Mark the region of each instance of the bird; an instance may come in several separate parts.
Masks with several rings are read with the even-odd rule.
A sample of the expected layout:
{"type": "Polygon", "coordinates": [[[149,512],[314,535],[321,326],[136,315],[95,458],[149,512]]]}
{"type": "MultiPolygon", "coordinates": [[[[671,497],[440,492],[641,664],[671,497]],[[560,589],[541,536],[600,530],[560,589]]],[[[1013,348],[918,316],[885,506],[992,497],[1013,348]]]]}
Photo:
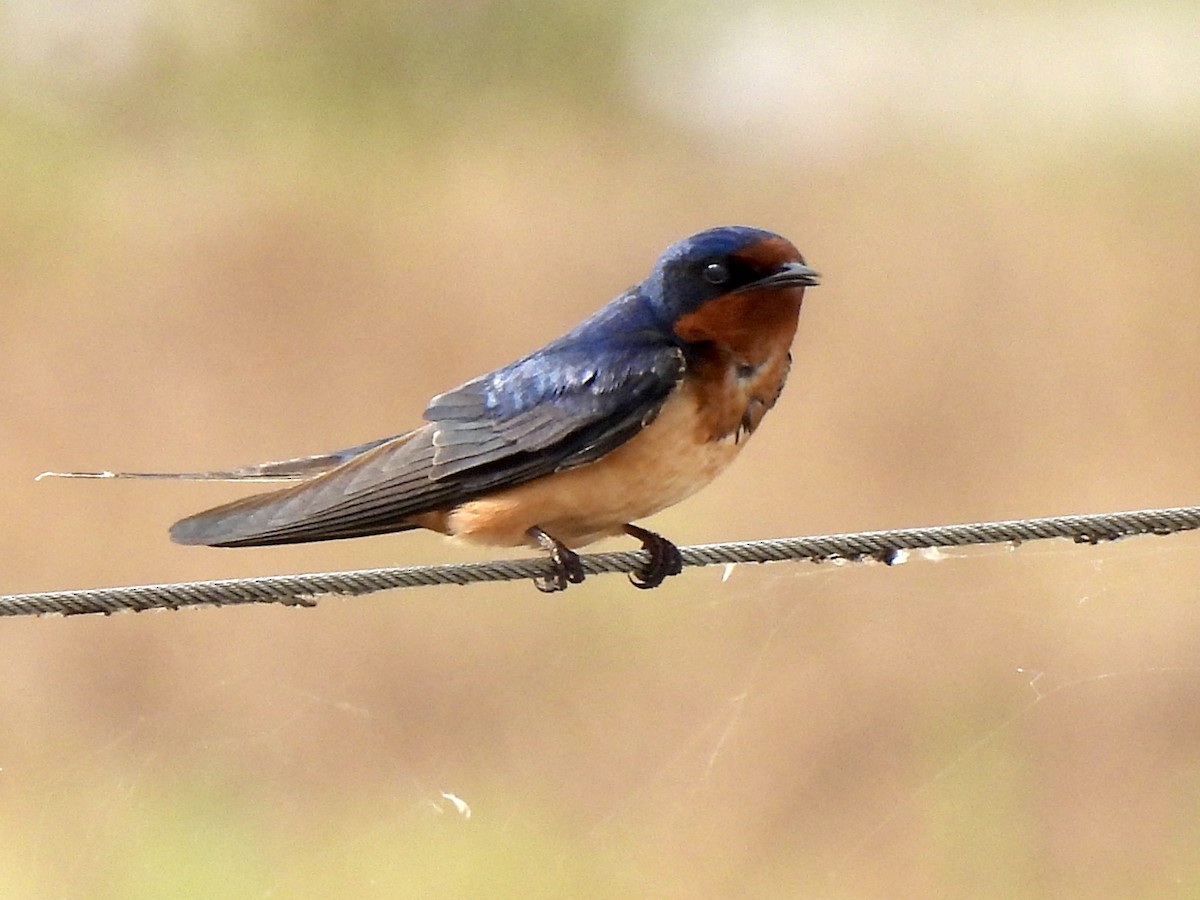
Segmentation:
{"type": "Polygon", "coordinates": [[[578,549],[604,537],[627,535],[640,541],[650,561],[629,575],[635,587],[651,589],[682,570],[681,551],[665,537],[634,523],[691,496],[727,467],[778,400],[791,366],[791,348],[806,287],[817,286],[820,278],[790,241],[771,231],[745,226],[721,226],[699,232],[668,246],[644,278],[562,336],[518,360],[431,398],[420,425],[403,433],[331,453],[261,464],[226,472],[176,473],[180,477],[299,481],[188,516],[170,527],[171,540],[182,545],[241,547],[312,542],[424,529],[486,545],[538,547],[550,557],[550,573],[535,580],[538,589],[553,593],[585,580],[578,549]]]}

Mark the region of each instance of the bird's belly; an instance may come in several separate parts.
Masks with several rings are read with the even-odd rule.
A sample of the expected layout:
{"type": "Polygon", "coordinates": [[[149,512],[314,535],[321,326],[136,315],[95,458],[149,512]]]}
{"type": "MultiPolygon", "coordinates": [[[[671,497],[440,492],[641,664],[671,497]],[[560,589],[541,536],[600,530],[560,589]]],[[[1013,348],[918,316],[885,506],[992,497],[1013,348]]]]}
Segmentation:
{"type": "Polygon", "coordinates": [[[696,393],[684,383],[664,404],[656,420],[624,444],[595,462],[560,472],[464,504],[449,511],[438,530],[476,542],[507,546],[534,544],[527,531],[535,525],[569,546],[579,547],[606,536],[620,533],[623,525],[671,506],[705,486],[733,460],[744,442],[732,436],[710,440],[700,422],[696,393]]]}

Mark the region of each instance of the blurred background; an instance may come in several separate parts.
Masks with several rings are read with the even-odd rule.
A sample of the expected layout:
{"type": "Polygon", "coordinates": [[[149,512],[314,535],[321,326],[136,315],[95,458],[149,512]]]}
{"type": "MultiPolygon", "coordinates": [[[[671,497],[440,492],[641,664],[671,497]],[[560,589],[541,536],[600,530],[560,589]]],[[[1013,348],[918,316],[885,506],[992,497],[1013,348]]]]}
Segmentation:
{"type": "MultiPolygon", "coordinates": [[[[1188,4],[1112,2],[944,6],[915,2],[299,2],[8,0],[0,13],[0,388],[3,592],[483,559],[494,554],[421,533],[260,551],[172,547],[165,532],[174,518],[246,492],[231,485],[31,480],[43,469],[201,470],[331,450],[409,428],[430,396],[555,338],[644,273],[668,242],[714,224],[757,224],[792,238],[825,279],[807,295],[789,388],[736,466],[709,490],[649,523],[681,544],[1195,503],[1200,414],[1200,33],[1188,4]]],[[[648,595],[610,575],[552,597],[522,583],[400,592],[300,609],[249,608],[0,622],[0,897],[1156,897],[1195,894],[1200,880],[1200,617],[1195,598],[1200,542],[1186,535],[1095,547],[1061,544],[965,551],[895,567],[783,565],[690,571],[648,595]]]]}

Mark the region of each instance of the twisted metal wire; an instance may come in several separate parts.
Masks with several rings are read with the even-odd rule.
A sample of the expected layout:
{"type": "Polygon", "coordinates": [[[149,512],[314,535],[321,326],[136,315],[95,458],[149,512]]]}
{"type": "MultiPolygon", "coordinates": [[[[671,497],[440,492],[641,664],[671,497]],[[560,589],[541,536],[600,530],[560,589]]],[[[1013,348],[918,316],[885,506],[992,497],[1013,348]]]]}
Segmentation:
{"type": "MultiPolygon", "coordinates": [[[[0,616],[56,614],[69,615],[197,606],[223,606],[256,603],[313,606],[319,596],[358,596],[389,589],[527,579],[549,574],[548,560],[535,558],[465,564],[404,567],[94,589],[57,591],[0,596],[0,616]]],[[[1069,516],[700,545],[680,548],[685,567],[785,561],[874,560],[890,564],[904,551],[1061,538],[1092,544],[1143,534],[1167,535],[1200,528],[1200,506],[1069,516]]],[[[648,553],[641,550],[594,554],[580,557],[586,574],[630,572],[649,561],[648,553]]]]}

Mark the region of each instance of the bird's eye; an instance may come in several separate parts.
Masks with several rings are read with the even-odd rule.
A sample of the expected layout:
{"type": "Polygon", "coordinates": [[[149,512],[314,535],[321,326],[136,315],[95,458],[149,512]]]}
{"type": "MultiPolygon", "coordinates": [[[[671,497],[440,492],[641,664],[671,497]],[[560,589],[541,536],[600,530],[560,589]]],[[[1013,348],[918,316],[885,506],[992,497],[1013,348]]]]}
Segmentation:
{"type": "Polygon", "coordinates": [[[715,285],[719,285],[724,283],[729,280],[730,274],[728,270],[723,264],[716,262],[712,262],[705,266],[703,272],[704,279],[709,283],[715,285]]]}

